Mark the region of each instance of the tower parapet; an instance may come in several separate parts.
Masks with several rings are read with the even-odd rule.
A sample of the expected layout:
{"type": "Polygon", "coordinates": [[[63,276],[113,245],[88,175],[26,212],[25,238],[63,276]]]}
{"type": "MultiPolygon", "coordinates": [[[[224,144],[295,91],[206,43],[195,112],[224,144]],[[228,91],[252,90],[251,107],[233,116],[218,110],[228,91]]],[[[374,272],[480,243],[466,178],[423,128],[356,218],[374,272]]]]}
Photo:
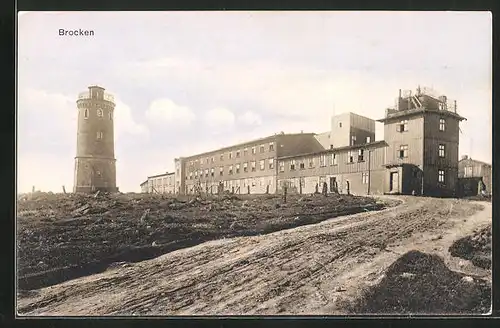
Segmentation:
{"type": "Polygon", "coordinates": [[[88,91],[83,92],[78,95],[77,105],[78,113],[77,144],[77,150],[75,160],[75,165],[74,192],[91,192],[99,190],[111,192],[119,191],[116,185],[116,160],[114,154],[114,112],[115,104],[113,96],[105,92],[104,88],[97,86],[90,86],[88,91]]]}

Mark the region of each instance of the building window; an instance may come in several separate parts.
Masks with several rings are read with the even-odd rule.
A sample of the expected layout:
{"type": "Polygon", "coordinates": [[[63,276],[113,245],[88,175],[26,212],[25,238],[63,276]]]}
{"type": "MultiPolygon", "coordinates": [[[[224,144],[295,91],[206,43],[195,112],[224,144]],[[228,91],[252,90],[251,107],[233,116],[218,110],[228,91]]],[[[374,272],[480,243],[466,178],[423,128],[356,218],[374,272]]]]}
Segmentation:
{"type": "Polygon", "coordinates": [[[438,170],[438,182],[444,184],[445,182],[445,171],[443,170],[438,170]]]}
{"type": "Polygon", "coordinates": [[[112,115],[113,117],[111,109],[108,114],[109,116],[109,120],[112,120],[112,115]]]}
{"type": "Polygon", "coordinates": [[[440,118],[439,121],[439,131],[445,131],[446,127],[446,126],[445,122],[446,123],[444,118],[440,118]]]}
{"type": "Polygon", "coordinates": [[[260,153],[264,153],[265,152],[265,148],[264,145],[261,145],[260,148],[260,153]]]}
{"type": "Polygon", "coordinates": [[[363,149],[359,149],[358,152],[358,162],[363,162],[364,160],[364,151],[363,149]]]}
{"type": "Polygon", "coordinates": [[[408,145],[401,145],[400,147],[399,154],[399,158],[407,158],[408,156],[408,145]]]}
{"type": "Polygon", "coordinates": [[[339,122],[339,127],[342,128],[342,122],[339,122]]]}
{"type": "Polygon", "coordinates": [[[214,157],[211,157],[211,163],[214,163],[214,157]]]}
{"type": "Polygon", "coordinates": [[[320,167],[325,167],[326,165],[326,155],[321,155],[320,158],[320,167]]]}
{"type": "Polygon", "coordinates": [[[408,131],[408,120],[402,120],[399,125],[398,127],[398,131],[400,132],[404,132],[408,131]]]}
{"type": "Polygon", "coordinates": [[[224,156],[222,153],[220,156],[220,161],[223,161],[224,160],[224,156]]]}
{"type": "Polygon", "coordinates": [[[348,163],[352,163],[354,162],[353,155],[352,151],[349,151],[348,154],[348,163]]]}
{"type": "Polygon", "coordinates": [[[366,138],[366,143],[370,143],[371,141],[371,137],[369,136],[367,137],[366,138]]]}
{"type": "Polygon", "coordinates": [[[269,158],[268,161],[269,169],[274,169],[274,158],[269,158]]]}
{"type": "Polygon", "coordinates": [[[269,143],[269,151],[274,151],[274,143],[269,143]]]}
{"type": "Polygon", "coordinates": [[[303,161],[299,164],[299,168],[302,170],[305,169],[305,165],[303,161]]]}
{"type": "Polygon", "coordinates": [[[229,167],[229,175],[232,175],[233,173],[233,167],[231,164],[229,167]]]}
{"type": "Polygon", "coordinates": [[[337,154],[332,154],[333,158],[333,165],[337,165],[338,163],[338,158],[337,154]]]}
{"type": "Polygon", "coordinates": [[[285,171],[284,168],[285,170],[285,165],[284,161],[279,161],[279,172],[283,172],[285,171]]]}
{"type": "Polygon", "coordinates": [[[243,152],[243,156],[247,156],[248,154],[248,149],[246,148],[244,148],[243,152]]]}
{"type": "Polygon", "coordinates": [[[238,149],[236,152],[236,158],[239,158],[240,156],[240,152],[238,149]]]}
{"type": "Polygon", "coordinates": [[[310,158],[309,161],[309,168],[314,168],[315,163],[314,162],[314,158],[310,158]]]}
{"type": "Polygon", "coordinates": [[[473,168],[472,166],[468,166],[464,168],[465,172],[464,170],[464,176],[467,177],[472,177],[473,175],[473,168]]]}
{"type": "Polygon", "coordinates": [[[357,136],[353,135],[351,137],[351,145],[355,145],[356,141],[356,137],[357,136]]]}
{"type": "Polygon", "coordinates": [[[295,163],[296,165],[295,160],[291,160],[290,165],[290,170],[295,170],[295,163]]]}
{"type": "Polygon", "coordinates": [[[239,174],[240,172],[240,164],[238,164],[240,163],[236,164],[236,174],[239,174]]]}
{"type": "Polygon", "coordinates": [[[97,134],[97,139],[99,140],[103,139],[103,132],[102,131],[98,131],[97,134]]]}
{"type": "Polygon", "coordinates": [[[223,175],[224,168],[222,167],[220,167],[220,176],[224,176],[223,175]]]}
{"type": "Polygon", "coordinates": [[[252,147],[252,153],[253,155],[256,154],[256,147],[252,147]]]}
{"type": "Polygon", "coordinates": [[[368,184],[369,178],[368,172],[363,172],[362,175],[362,183],[364,184],[368,184]]]}
{"type": "Polygon", "coordinates": [[[439,157],[444,158],[445,156],[445,145],[443,144],[439,144],[439,148],[438,153],[439,153],[439,157]]]}
{"type": "Polygon", "coordinates": [[[214,168],[211,168],[211,177],[214,177],[214,168]]]}
{"type": "Polygon", "coordinates": [[[195,179],[199,178],[198,177],[198,171],[195,171],[194,174],[195,179]]]}
{"type": "Polygon", "coordinates": [[[102,109],[97,109],[97,116],[99,117],[103,117],[103,113],[102,109]]]}
{"type": "Polygon", "coordinates": [[[252,161],[251,164],[251,171],[254,172],[256,171],[256,161],[252,161]]]}
{"type": "Polygon", "coordinates": [[[260,169],[260,170],[264,170],[265,168],[265,160],[263,159],[259,161],[260,169]]]}
{"type": "Polygon", "coordinates": [[[84,118],[87,119],[88,119],[89,114],[89,110],[88,109],[84,109],[84,118]]]}
{"type": "Polygon", "coordinates": [[[207,156],[206,161],[207,165],[209,162],[209,158],[207,156]]]}
{"type": "Polygon", "coordinates": [[[189,179],[192,180],[192,172],[190,172],[189,175],[189,179]]]}
{"type": "Polygon", "coordinates": [[[246,162],[244,163],[243,164],[243,170],[245,173],[248,172],[248,163],[246,162]]]}
{"type": "Polygon", "coordinates": [[[231,159],[232,159],[232,152],[229,152],[228,154],[228,158],[231,159]]]}

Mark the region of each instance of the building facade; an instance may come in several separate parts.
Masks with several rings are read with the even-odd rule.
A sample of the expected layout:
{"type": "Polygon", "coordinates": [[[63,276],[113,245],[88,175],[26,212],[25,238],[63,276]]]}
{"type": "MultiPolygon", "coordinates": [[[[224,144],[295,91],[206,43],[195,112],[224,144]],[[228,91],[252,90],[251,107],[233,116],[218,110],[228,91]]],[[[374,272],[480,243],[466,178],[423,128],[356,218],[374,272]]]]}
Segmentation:
{"type": "Polygon", "coordinates": [[[458,176],[459,123],[465,119],[456,113],[456,102],[451,102],[444,96],[437,96],[433,90],[418,88],[416,92],[406,91],[398,96],[396,109],[386,109],[386,116],[378,121],[384,123],[384,138],[387,144],[386,161],[387,174],[386,179],[386,189],[389,193],[420,194],[435,196],[451,196],[456,192],[458,176]]]}
{"type": "Polygon", "coordinates": [[[88,91],[81,93],[77,101],[78,118],[77,139],[77,151],[75,159],[74,176],[74,192],[93,192],[98,190],[110,192],[117,192],[116,181],[116,160],[114,154],[114,122],[113,118],[115,105],[113,96],[105,92],[104,88],[97,86],[90,86],[88,91]]]}
{"type": "Polygon", "coordinates": [[[375,120],[352,113],[347,113],[334,116],[331,121],[331,130],[323,133],[280,134],[188,157],[175,158],[175,192],[181,194],[230,192],[240,194],[280,193],[285,186],[290,193],[308,193],[321,192],[325,186],[328,192],[349,192],[355,194],[419,194],[433,196],[452,196],[457,194],[459,171],[458,151],[459,139],[459,123],[466,119],[457,114],[456,103],[430,89],[418,87],[416,91],[400,91],[394,108],[387,108],[385,118],[376,120],[384,124],[384,141],[375,141],[375,120]]]}
{"type": "Polygon", "coordinates": [[[173,172],[169,173],[167,173],[150,176],[141,184],[141,192],[146,193],[171,194],[176,194],[175,181],[175,175],[173,172]]]}
{"type": "Polygon", "coordinates": [[[487,194],[491,194],[492,190],[492,165],[481,161],[475,160],[464,154],[459,162],[458,167],[458,177],[460,184],[460,190],[463,195],[477,195],[480,191],[480,189],[484,189],[487,194]]]}

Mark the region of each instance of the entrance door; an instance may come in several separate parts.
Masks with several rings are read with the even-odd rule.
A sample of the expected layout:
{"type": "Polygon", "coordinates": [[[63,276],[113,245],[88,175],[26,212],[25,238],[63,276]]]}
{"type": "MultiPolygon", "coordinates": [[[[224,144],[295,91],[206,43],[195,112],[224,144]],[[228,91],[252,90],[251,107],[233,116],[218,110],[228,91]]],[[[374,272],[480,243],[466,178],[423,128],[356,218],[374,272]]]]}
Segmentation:
{"type": "Polygon", "coordinates": [[[391,172],[390,177],[390,191],[395,193],[399,192],[399,173],[397,172],[391,172]]]}
{"type": "Polygon", "coordinates": [[[330,192],[338,192],[337,185],[336,177],[330,177],[330,192]]]}

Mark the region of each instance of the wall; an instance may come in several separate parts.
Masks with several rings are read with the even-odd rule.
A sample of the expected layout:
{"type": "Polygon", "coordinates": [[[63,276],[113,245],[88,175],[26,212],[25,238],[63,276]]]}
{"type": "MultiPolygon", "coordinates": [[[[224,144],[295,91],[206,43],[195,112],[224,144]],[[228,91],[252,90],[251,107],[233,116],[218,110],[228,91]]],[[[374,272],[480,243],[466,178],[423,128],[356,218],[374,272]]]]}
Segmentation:
{"type": "Polygon", "coordinates": [[[327,183],[328,189],[330,192],[330,178],[335,177],[340,190],[346,190],[346,180],[350,180],[350,188],[353,193],[363,194],[372,193],[384,193],[385,171],[384,163],[385,157],[385,145],[382,143],[376,143],[375,145],[362,147],[350,147],[347,149],[340,149],[328,150],[317,154],[296,156],[278,160],[284,164],[284,172],[278,171],[278,192],[282,193],[284,184],[289,186],[291,192],[300,192],[302,187],[302,193],[311,193],[316,191],[316,183],[320,192],[322,188],[321,184],[323,180],[327,183]],[[369,148],[371,151],[369,156],[368,150],[364,150],[363,161],[358,161],[358,151],[362,148],[369,148]],[[348,160],[350,151],[354,156],[354,162],[349,164],[348,160]],[[326,157],[325,165],[320,165],[320,157],[326,157]],[[363,173],[367,174],[369,181],[362,182],[363,173]],[[295,169],[292,169],[291,164],[295,161],[295,169]],[[333,154],[336,158],[336,165],[332,158],[333,154]],[[304,168],[301,168],[300,163],[304,163],[304,168]],[[312,167],[308,164],[312,162],[312,167]]]}
{"type": "Polygon", "coordinates": [[[424,139],[423,141],[424,120],[422,115],[417,115],[403,118],[391,119],[384,123],[384,138],[387,144],[388,144],[386,156],[386,164],[398,164],[409,163],[422,166],[423,162],[423,147],[424,139]],[[408,156],[405,158],[399,158],[399,151],[401,145],[408,145],[408,156]],[[408,119],[408,131],[400,132],[397,129],[403,119],[408,119]]]}

